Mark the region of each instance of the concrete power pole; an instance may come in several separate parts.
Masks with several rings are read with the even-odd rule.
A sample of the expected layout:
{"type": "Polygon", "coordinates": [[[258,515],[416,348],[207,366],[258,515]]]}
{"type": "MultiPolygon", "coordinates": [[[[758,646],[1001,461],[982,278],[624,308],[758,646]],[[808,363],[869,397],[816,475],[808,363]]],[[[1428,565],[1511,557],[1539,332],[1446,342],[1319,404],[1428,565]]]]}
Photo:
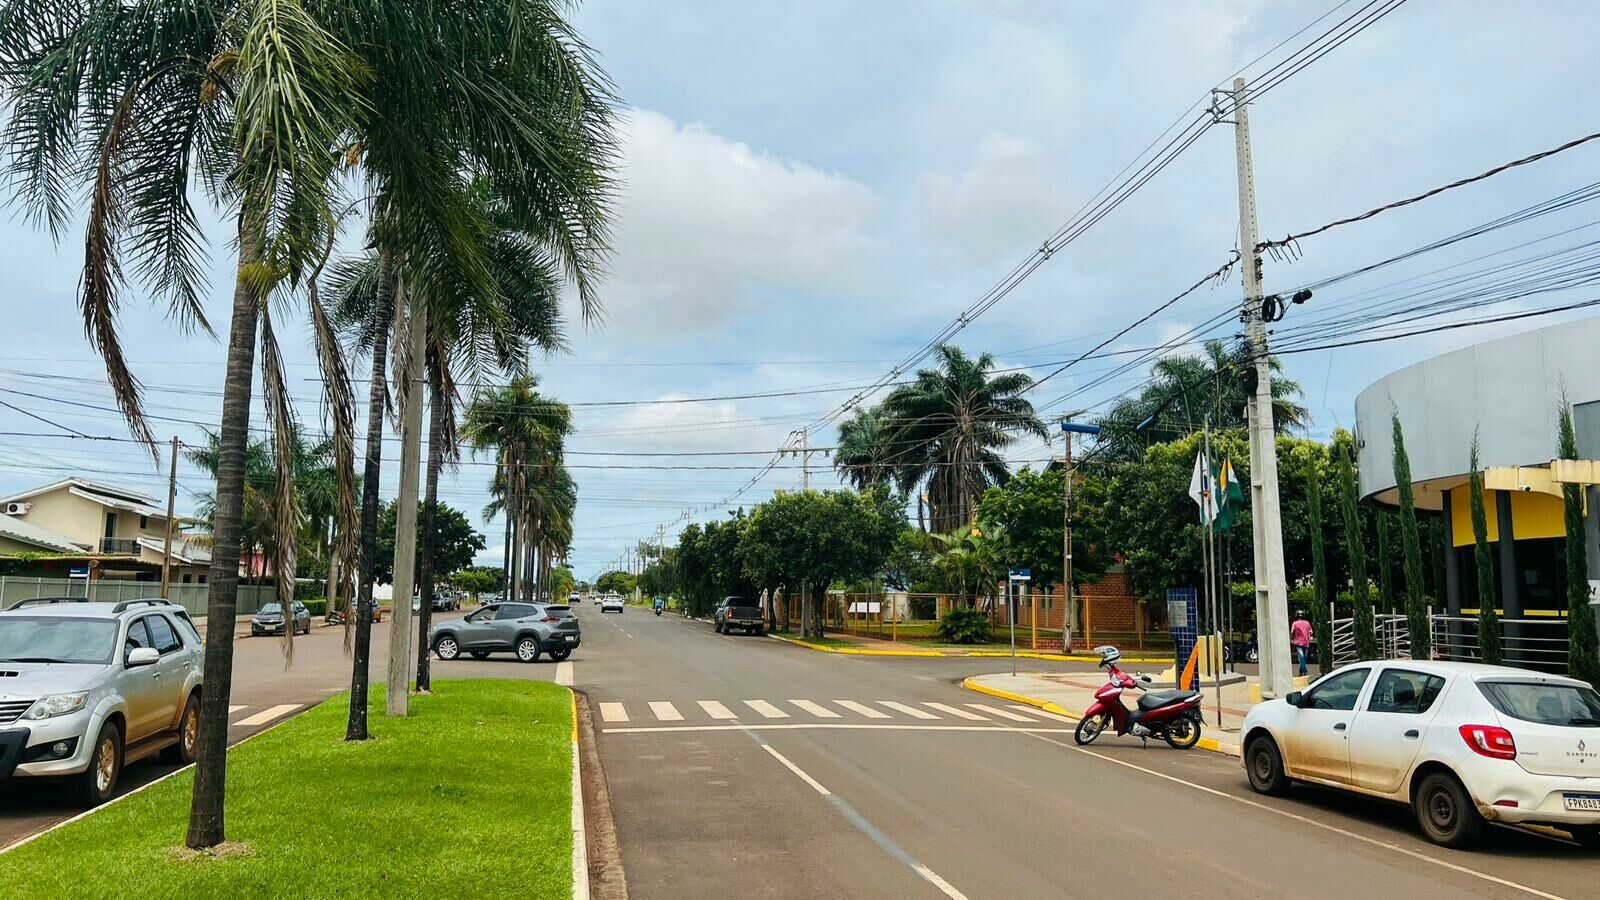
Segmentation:
{"type": "Polygon", "coordinates": [[[169,600],[170,574],[175,509],[177,456],[179,451],[179,438],[174,436],[171,442],[171,451],[169,481],[169,490],[167,506],[161,574],[161,597],[169,600]]]}
{"type": "Polygon", "coordinates": [[[1286,582],[1280,511],[1271,377],[1263,305],[1264,292],[1260,258],[1257,215],[1248,122],[1247,87],[1244,79],[1236,78],[1231,96],[1236,132],[1236,146],[1241,252],[1244,286],[1243,316],[1246,327],[1246,341],[1255,371],[1255,391],[1248,403],[1258,648],[1259,646],[1262,697],[1281,697],[1293,690],[1289,643],[1286,582]]]}
{"type": "Polygon", "coordinates": [[[402,441],[400,475],[396,508],[395,554],[393,564],[393,609],[387,674],[386,713],[392,717],[408,715],[410,679],[414,654],[411,647],[412,621],[410,604],[415,584],[415,570],[424,383],[424,363],[426,328],[423,299],[419,293],[409,293],[410,315],[408,330],[407,369],[402,375],[407,387],[401,411],[402,441]]]}

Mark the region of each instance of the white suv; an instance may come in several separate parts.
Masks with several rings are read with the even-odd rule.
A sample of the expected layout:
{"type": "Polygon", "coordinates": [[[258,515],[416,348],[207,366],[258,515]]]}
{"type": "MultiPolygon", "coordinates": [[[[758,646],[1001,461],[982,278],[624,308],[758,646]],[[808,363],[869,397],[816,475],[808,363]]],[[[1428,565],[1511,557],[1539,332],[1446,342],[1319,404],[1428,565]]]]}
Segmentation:
{"type": "Polygon", "coordinates": [[[1548,825],[1565,830],[1585,847],[1600,847],[1600,692],[1575,679],[1516,668],[1463,663],[1399,660],[1351,664],[1324,676],[1304,691],[1258,705],[1245,718],[1243,761],[1251,788],[1262,793],[1280,793],[1293,781],[1315,783],[1411,805],[1424,835],[1436,843],[1454,847],[1470,845],[1482,834],[1485,820],[1548,825]]]}
{"type": "Polygon", "coordinates": [[[192,763],[198,739],[203,643],[192,621],[181,607],[159,598],[116,603],[63,600],[23,601],[0,614],[0,777],[64,777],[83,805],[94,806],[113,796],[123,764],[159,751],[170,764],[192,763]]]}

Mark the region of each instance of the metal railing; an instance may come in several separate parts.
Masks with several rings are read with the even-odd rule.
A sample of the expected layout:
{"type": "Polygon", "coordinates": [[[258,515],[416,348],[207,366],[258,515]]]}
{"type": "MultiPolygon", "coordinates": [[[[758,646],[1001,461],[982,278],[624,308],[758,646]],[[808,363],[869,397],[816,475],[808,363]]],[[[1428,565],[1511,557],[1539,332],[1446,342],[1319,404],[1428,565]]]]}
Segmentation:
{"type": "MultiPolygon", "coordinates": [[[[1570,639],[1566,617],[1499,619],[1503,665],[1560,673],[1566,673],[1570,639]]],[[[1476,616],[1434,615],[1431,620],[1435,658],[1476,662],[1482,659],[1479,640],[1479,622],[1476,616]]]]}
{"type": "Polygon", "coordinates": [[[139,546],[136,539],[101,538],[99,551],[103,554],[126,555],[137,555],[139,551],[139,546]]]}
{"type": "MultiPolygon", "coordinates": [[[[1406,616],[1397,614],[1374,614],[1374,630],[1381,658],[1392,659],[1411,659],[1408,626],[1406,616]]],[[[1333,634],[1333,662],[1336,667],[1357,661],[1353,618],[1332,618],[1333,634]]]]}

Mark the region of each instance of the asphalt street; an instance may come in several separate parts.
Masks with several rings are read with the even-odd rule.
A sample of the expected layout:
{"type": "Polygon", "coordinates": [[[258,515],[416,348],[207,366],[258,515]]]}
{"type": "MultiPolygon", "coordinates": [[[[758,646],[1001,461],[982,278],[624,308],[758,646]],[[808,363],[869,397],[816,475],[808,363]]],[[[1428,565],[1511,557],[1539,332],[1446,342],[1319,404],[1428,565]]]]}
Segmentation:
{"type": "MultiPolygon", "coordinates": [[[[1008,667],[996,659],[891,659],[825,654],[758,637],[715,635],[708,624],[631,608],[621,616],[580,609],[586,640],[573,658],[576,686],[589,697],[631,894],[640,898],[797,897],[935,897],[1000,898],[1122,895],[1341,898],[1364,889],[1395,897],[1594,897],[1597,855],[1548,837],[1496,827],[1483,850],[1443,851],[1419,837],[1408,809],[1305,788],[1278,799],[1251,794],[1237,759],[1114,738],[1084,749],[1074,746],[1069,722],[960,688],[964,676],[1008,667]]],[[[1068,664],[1022,661],[1024,671],[1062,670],[1068,664]]]]}

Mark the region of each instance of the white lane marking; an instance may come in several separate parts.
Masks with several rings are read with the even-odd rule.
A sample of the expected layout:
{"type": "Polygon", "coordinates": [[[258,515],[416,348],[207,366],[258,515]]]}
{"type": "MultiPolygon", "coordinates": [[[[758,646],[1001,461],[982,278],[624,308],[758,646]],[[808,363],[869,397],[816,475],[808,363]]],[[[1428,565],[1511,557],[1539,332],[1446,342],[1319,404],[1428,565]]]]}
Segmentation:
{"type": "Polygon", "coordinates": [[[234,713],[247,708],[245,705],[230,705],[228,708],[228,712],[230,715],[234,713]]]}
{"type": "Polygon", "coordinates": [[[832,701],[837,705],[871,719],[889,719],[889,715],[867,705],[854,701],[837,699],[832,701]]]}
{"type": "Polygon", "coordinates": [[[764,717],[770,719],[789,718],[789,714],[766,700],[747,700],[743,702],[753,710],[764,717]]]}
{"type": "Polygon", "coordinates": [[[834,719],[841,718],[839,714],[815,702],[808,700],[791,699],[789,702],[804,711],[819,718],[834,719]]]}
{"type": "Polygon", "coordinates": [[[1077,720],[1070,717],[1042,710],[1029,706],[1017,704],[1011,704],[1010,708],[1036,716],[1043,717],[1051,720],[1063,722],[1071,724],[1075,724],[1077,720]]]}
{"type": "Polygon", "coordinates": [[[1406,856],[1462,874],[1550,900],[1566,900],[1561,896],[1436,858],[1414,850],[1325,823],[1262,803],[1189,781],[1077,746],[1036,734],[1034,729],[1015,729],[1041,740],[1208,794],[1280,816],[1406,856]]]}
{"type": "Polygon", "coordinates": [[[945,725],[897,723],[854,723],[813,722],[809,723],[793,723],[660,726],[638,726],[603,728],[601,732],[624,734],[637,733],[738,731],[832,729],[909,731],[994,732],[1012,732],[1034,734],[1072,734],[1074,729],[1051,727],[1035,727],[1031,728],[993,723],[982,725],[945,725]]]}
{"type": "Polygon", "coordinates": [[[975,721],[987,721],[986,717],[957,707],[942,703],[928,702],[923,702],[925,706],[963,719],[975,721]]]}
{"type": "Polygon", "coordinates": [[[574,664],[570,661],[563,661],[558,663],[554,680],[557,685],[566,686],[572,686],[574,683],[574,664]]]}
{"type": "Polygon", "coordinates": [[[250,726],[263,725],[300,708],[300,704],[284,704],[271,707],[259,713],[233,723],[237,726],[250,726]]]}
{"type": "Polygon", "coordinates": [[[714,719],[733,719],[738,716],[721,702],[712,700],[701,700],[696,702],[706,713],[714,719]]]}
{"type": "Polygon", "coordinates": [[[683,721],[683,716],[670,701],[652,701],[648,703],[653,714],[661,721],[683,721]]]}
{"type": "Polygon", "coordinates": [[[911,858],[878,829],[858,814],[850,805],[839,798],[769,744],[762,742],[761,746],[790,771],[823,796],[830,798],[849,820],[890,853],[909,865],[916,873],[938,889],[943,894],[952,900],[969,900],[964,895],[926,866],[911,858]]]}
{"type": "Polygon", "coordinates": [[[623,704],[618,702],[601,702],[599,706],[603,722],[630,722],[629,716],[623,704]]]}
{"type": "Polygon", "coordinates": [[[997,716],[1008,720],[1026,722],[1036,721],[1028,716],[1024,716],[1002,709],[988,706],[984,704],[970,703],[965,705],[980,712],[997,716]]]}
{"type": "Polygon", "coordinates": [[[878,700],[878,704],[916,718],[926,720],[936,720],[941,717],[910,705],[896,701],[878,700]]]}
{"type": "Polygon", "coordinates": [[[763,748],[783,765],[815,790],[822,796],[830,796],[831,792],[770,745],[762,744],[763,748]]]}

